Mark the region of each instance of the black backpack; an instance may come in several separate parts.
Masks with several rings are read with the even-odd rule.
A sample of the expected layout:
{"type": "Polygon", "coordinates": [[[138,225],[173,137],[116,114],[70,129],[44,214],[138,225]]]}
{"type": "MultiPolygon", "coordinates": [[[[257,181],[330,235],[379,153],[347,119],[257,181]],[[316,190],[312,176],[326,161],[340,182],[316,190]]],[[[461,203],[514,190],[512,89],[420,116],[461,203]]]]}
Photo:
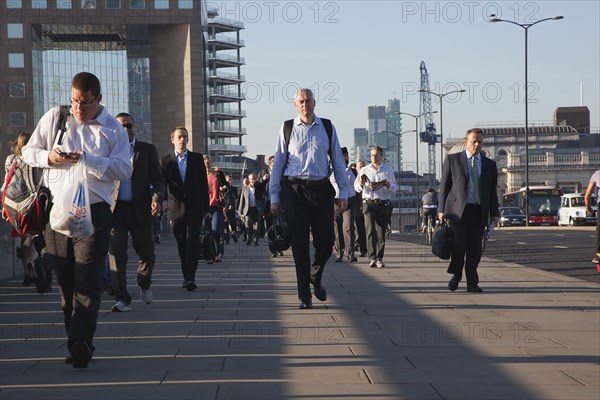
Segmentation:
{"type": "MultiPolygon", "coordinates": [[[[331,161],[332,153],[331,154],[332,141],[333,129],[331,121],[329,119],[321,118],[323,124],[329,139],[329,145],[328,154],[331,161]]],[[[294,119],[285,120],[283,129],[284,133],[284,138],[286,146],[286,150],[288,147],[291,134],[293,127],[294,119]]],[[[286,161],[283,167],[287,166],[287,163],[289,155],[289,151],[286,151],[286,161]]]]}
{"type": "MultiPolygon", "coordinates": [[[[49,189],[42,185],[43,179],[43,168],[33,167],[24,162],[20,157],[14,157],[5,179],[2,189],[1,203],[3,208],[2,216],[11,223],[18,235],[36,235],[42,233],[49,218],[50,193],[49,189]]],[[[59,136],[57,143],[62,144],[69,112],[69,106],[61,106],[57,132],[59,136]]]]}

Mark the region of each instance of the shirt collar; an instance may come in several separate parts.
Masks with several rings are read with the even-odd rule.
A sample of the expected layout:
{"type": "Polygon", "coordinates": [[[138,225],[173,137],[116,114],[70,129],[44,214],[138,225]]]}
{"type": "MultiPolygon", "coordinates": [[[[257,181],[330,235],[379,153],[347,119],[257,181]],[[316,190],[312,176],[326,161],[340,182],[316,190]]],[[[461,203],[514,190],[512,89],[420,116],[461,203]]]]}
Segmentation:
{"type": "MultiPolygon", "coordinates": [[[[469,159],[474,156],[467,150],[465,150],[465,151],[467,158],[468,159],[469,159]]],[[[479,152],[476,156],[475,154],[475,159],[478,161],[480,161],[480,157],[481,155],[479,152]]]]}
{"type": "Polygon", "coordinates": [[[175,151],[174,152],[175,155],[177,159],[184,158],[182,159],[187,158],[187,151],[188,153],[187,148],[181,156],[175,151]]]}
{"type": "MultiPolygon", "coordinates": [[[[322,122],[320,118],[316,115],[315,116],[313,122],[311,125],[322,125],[322,122]]],[[[299,115],[295,118],[294,119],[294,125],[305,125],[300,118],[300,115],[299,115]]]]}

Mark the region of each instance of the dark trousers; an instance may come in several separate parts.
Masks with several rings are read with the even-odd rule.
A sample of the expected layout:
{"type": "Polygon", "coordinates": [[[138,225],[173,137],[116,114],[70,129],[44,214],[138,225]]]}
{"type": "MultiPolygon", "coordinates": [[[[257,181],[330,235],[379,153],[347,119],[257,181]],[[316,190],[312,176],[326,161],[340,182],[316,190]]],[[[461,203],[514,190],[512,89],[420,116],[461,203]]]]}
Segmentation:
{"type": "Polygon", "coordinates": [[[481,258],[482,250],[482,240],[484,232],[484,228],[482,224],[481,209],[480,205],[467,204],[459,221],[449,221],[449,225],[453,232],[454,236],[453,247],[451,255],[451,261],[447,271],[449,273],[462,277],[462,271],[464,267],[468,285],[477,285],[479,281],[477,272],[477,268],[481,258]]]}
{"type": "Polygon", "coordinates": [[[198,264],[199,248],[198,241],[200,232],[201,220],[201,215],[187,214],[183,217],[173,221],[173,233],[177,242],[177,247],[180,260],[183,277],[186,282],[191,281],[194,283],[198,264]]]}
{"type": "Polygon", "coordinates": [[[291,246],[295,264],[299,299],[305,303],[311,300],[310,284],[312,279],[315,284],[320,285],[325,264],[331,255],[334,239],[333,216],[333,201],[335,192],[329,181],[319,185],[309,186],[285,181],[282,187],[282,195],[281,199],[286,221],[291,233],[291,246]],[[311,265],[309,242],[311,232],[313,237],[313,245],[315,249],[314,261],[311,265]]]}
{"type": "Polygon", "coordinates": [[[226,213],[226,225],[224,229],[226,241],[229,242],[229,239],[230,235],[236,235],[238,234],[237,229],[236,210],[233,208],[227,208],[226,213]]]}
{"type": "Polygon", "coordinates": [[[245,224],[248,237],[247,238],[247,243],[252,243],[250,242],[258,243],[259,238],[260,234],[260,224],[262,219],[258,210],[257,207],[249,207],[246,215],[245,216],[245,224]]]}
{"type": "Polygon", "coordinates": [[[109,240],[112,217],[109,204],[102,202],[90,205],[94,232],[92,236],[86,238],[74,239],[52,230],[49,223],[44,233],[47,252],[52,258],[61,297],[61,305],[69,344],[82,339],[91,347],[96,328],[101,299],[101,289],[102,275],[109,246],[109,240]]]}
{"type": "Polygon", "coordinates": [[[355,221],[357,204],[356,201],[356,195],[348,199],[348,208],[341,214],[337,201],[334,202],[334,214],[335,250],[339,258],[345,254],[350,257],[354,257],[355,251],[355,221]]]}
{"type": "Polygon", "coordinates": [[[356,234],[356,240],[358,247],[359,252],[362,254],[367,254],[366,234],[365,221],[364,215],[362,212],[362,204],[357,204],[357,208],[360,210],[355,218],[356,234]]]}
{"type": "Polygon", "coordinates": [[[378,204],[363,203],[363,211],[365,223],[366,237],[368,257],[372,260],[383,260],[385,248],[385,234],[388,228],[391,204],[387,200],[386,202],[378,204]]]}
{"type": "Polygon", "coordinates": [[[126,272],[129,234],[131,234],[133,247],[139,258],[137,273],[137,283],[140,288],[146,290],[151,286],[151,276],[155,263],[156,258],[154,253],[153,230],[153,224],[142,225],[138,223],[134,215],[133,204],[129,202],[117,201],[113,213],[113,226],[110,237],[109,257],[113,290],[115,291],[115,300],[124,302],[127,304],[131,304],[131,297],[127,289],[127,283],[126,272]]]}

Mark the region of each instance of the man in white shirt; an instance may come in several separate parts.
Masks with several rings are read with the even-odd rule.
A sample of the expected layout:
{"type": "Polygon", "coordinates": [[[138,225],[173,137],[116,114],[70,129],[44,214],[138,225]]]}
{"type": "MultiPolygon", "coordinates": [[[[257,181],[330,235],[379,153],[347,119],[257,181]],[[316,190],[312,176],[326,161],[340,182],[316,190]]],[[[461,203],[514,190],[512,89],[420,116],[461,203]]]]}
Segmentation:
{"type": "Polygon", "coordinates": [[[371,157],[371,163],[360,170],[354,183],[354,187],[357,192],[362,192],[362,198],[363,202],[362,207],[365,223],[368,255],[370,259],[369,266],[372,268],[382,268],[386,266],[383,261],[385,246],[385,235],[390,219],[390,213],[392,206],[390,200],[392,196],[398,189],[393,170],[382,163],[383,155],[383,148],[376,146],[371,149],[370,155],[371,157]]]}
{"type": "Polygon", "coordinates": [[[96,328],[101,296],[101,277],[108,249],[112,217],[110,207],[115,180],[124,180],[131,176],[132,170],[127,133],[118,121],[108,113],[100,102],[102,97],[99,79],[91,73],[81,72],[73,77],[71,92],[71,107],[64,135],[57,134],[57,124],[60,114],[60,107],[53,108],[41,118],[30,140],[23,150],[23,158],[28,164],[45,168],[45,182],[54,197],[69,183],[69,169],[80,160],[85,164],[88,184],[94,232],[92,236],[80,239],[74,239],[53,230],[49,223],[44,232],[48,254],[52,257],[59,287],[70,355],[65,361],[72,364],[74,368],[86,368],[91,359],[94,348],[92,343],[96,328]]]}
{"type": "Polygon", "coordinates": [[[348,262],[357,262],[355,255],[355,218],[358,205],[356,202],[357,198],[354,188],[354,183],[356,176],[352,169],[348,166],[349,158],[347,147],[342,147],[342,152],[346,165],[346,181],[341,184],[346,185],[348,194],[348,205],[345,211],[341,212],[339,208],[339,189],[338,184],[333,174],[329,177],[332,183],[336,192],[334,203],[334,223],[335,239],[334,248],[336,252],[336,262],[342,262],[346,253],[348,262]]]}

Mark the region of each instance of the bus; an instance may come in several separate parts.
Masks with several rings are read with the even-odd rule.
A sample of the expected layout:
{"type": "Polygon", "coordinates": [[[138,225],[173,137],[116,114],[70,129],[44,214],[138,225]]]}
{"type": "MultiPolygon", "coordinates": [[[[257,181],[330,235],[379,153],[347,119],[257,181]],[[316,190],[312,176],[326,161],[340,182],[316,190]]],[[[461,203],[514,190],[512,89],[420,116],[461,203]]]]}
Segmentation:
{"type": "MultiPolygon", "coordinates": [[[[529,186],[529,225],[558,225],[558,219],[557,215],[561,204],[561,199],[562,193],[561,189],[545,186],[529,186]]],[[[525,188],[521,188],[519,191],[503,194],[503,206],[511,206],[518,207],[526,213],[525,208],[526,193],[525,188]]]]}

